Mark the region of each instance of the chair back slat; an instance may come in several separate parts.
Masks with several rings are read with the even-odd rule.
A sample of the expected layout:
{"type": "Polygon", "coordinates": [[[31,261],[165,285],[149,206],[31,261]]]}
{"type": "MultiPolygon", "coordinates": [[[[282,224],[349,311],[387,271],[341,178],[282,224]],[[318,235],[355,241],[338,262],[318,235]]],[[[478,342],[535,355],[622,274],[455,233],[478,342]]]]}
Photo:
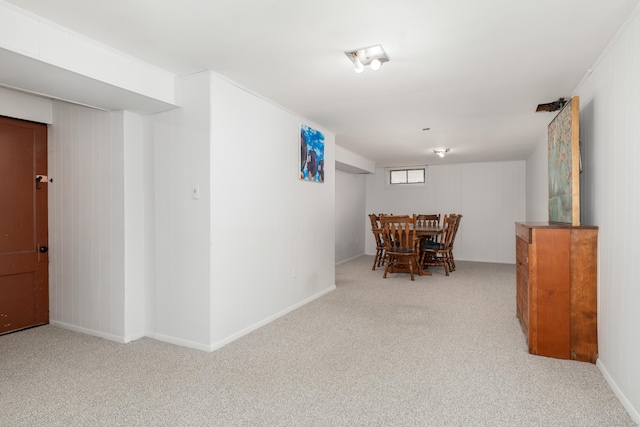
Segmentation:
{"type": "Polygon", "coordinates": [[[441,215],[439,214],[420,214],[416,216],[416,222],[418,226],[438,226],[440,223],[441,215]]]}
{"type": "Polygon", "coordinates": [[[416,250],[416,233],[415,235],[416,216],[401,215],[391,216],[381,215],[380,220],[382,228],[382,233],[387,252],[395,252],[408,253],[416,250]]]}

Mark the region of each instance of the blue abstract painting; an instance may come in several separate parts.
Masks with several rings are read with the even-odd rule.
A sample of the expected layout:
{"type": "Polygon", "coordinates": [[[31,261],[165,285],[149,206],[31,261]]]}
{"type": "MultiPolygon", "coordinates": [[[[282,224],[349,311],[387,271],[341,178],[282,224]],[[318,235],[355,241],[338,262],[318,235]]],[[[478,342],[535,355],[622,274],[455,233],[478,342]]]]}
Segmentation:
{"type": "Polygon", "coordinates": [[[324,182],[324,136],[321,132],[300,123],[300,156],[299,179],[304,180],[322,183],[324,182]]]}

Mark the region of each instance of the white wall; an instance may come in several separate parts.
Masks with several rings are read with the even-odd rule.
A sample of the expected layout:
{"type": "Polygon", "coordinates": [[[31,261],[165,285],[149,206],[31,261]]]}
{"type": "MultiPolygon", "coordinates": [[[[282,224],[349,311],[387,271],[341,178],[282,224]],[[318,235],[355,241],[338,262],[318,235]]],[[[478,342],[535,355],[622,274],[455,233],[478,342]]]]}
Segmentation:
{"type": "MultiPolygon", "coordinates": [[[[366,213],[420,214],[441,213],[457,213],[463,215],[454,247],[454,255],[461,260],[504,263],[515,263],[514,235],[515,229],[514,222],[525,220],[525,161],[508,162],[459,164],[453,165],[429,166],[427,171],[427,185],[421,188],[401,189],[385,189],[385,174],[382,168],[376,170],[376,174],[367,176],[366,181],[367,194],[366,203],[366,213]]],[[[370,230],[370,223],[366,217],[366,249],[366,254],[375,254],[375,245],[370,230]]]]}
{"type": "MultiPolygon", "coordinates": [[[[176,76],[166,71],[150,65],[44,19],[10,4],[0,2],[0,55],[5,55],[2,48],[17,55],[6,55],[14,62],[14,66],[23,61],[22,57],[32,58],[38,61],[26,61],[30,64],[24,67],[18,75],[13,77],[37,93],[55,93],[63,99],[73,99],[69,91],[80,97],[88,96],[85,87],[66,86],[66,79],[73,73],[82,81],[96,89],[103,86],[94,85],[83,77],[112,85],[113,92],[122,89],[170,104],[177,104],[176,76]],[[48,81],[50,76],[39,75],[33,72],[36,67],[40,67],[39,63],[55,65],[55,68],[42,68],[56,74],[58,81],[48,81]],[[58,86],[64,85],[68,92],[65,96],[58,93],[58,86]]],[[[108,89],[102,96],[109,97],[108,89]]]]}
{"type": "Polygon", "coordinates": [[[53,106],[51,100],[45,98],[11,90],[6,88],[0,87],[0,115],[47,124],[51,124],[53,119],[53,106]]]}
{"type": "Polygon", "coordinates": [[[363,156],[336,145],[336,169],[351,173],[375,173],[375,162],[363,156]]]}
{"type": "MultiPolygon", "coordinates": [[[[540,138],[536,147],[527,160],[526,165],[526,192],[527,196],[526,209],[526,221],[531,222],[548,222],[549,217],[548,210],[548,158],[547,135],[545,132],[540,138]]],[[[549,122],[551,122],[555,116],[550,115],[549,122]]]]}
{"type": "MultiPolygon", "coordinates": [[[[637,8],[624,30],[592,69],[592,73],[574,93],[580,97],[580,132],[584,147],[583,160],[586,175],[582,184],[584,220],[586,224],[599,226],[598,251],[598,331],[599,351],[598,366],[614,391],[636,422],[640,423],[640,336],[637,329],[640,324],[640,311],[638,307],[640,300],[640,271],[637,267],[640,254],[637,243],[640,239],[640,228],[637,224],[640,213],[640,173],[637,168],[640,161],[640,121],[640,19],[637,8]]],[[[529,191],[527,204],[541,204],[546,196],[546,179],[527,184],[538,187],[535,191],[529,191]]],[[[527,163],[527,168],[541,169],[541,156],[531,156],[527,163]]],[[[537,149],[546,151],[546,138],[537,149]]]]}
{"type": "Polygon", "coordinates": [[[365,196],[366,192],[365,175],[348,173],[336,170],[335,193],[335,259],[336,263],[350,259],[360,255],[364,254],[364,249],[366,234],[366,227],[362,227],[363,218],[366,218],[366,205],[365,196]]]}
{"type": "Polygon", "coordinates": [[[325,130],[212,74],[211,79],[211,209],[211,336],[212,348],[216,348],[335,288],[334,226],[335,182],[335,136],[325,130]],[[309,125],[323,132],[325,137],[325,182],[320,184],[298,180],[300,123],[309,125]]]}
{"type": "Polygon", "coordinates": [[[54,179],[50,194],[50,308],[52,324],[122,342],[145,335],[198,349],[213,350],[335,288],[335,168],[334,135],[325,131],[325,184],[298,181],[299,124],[308,122],[207,72],[184,79],[185,107],[143,118],[131,112],[106,112],[54,100],[49,142],[49,175],[54,179]],[[193,188],[199,188],[199,199],[192,198],[193,188]]]}
{"type": "Polygon", "coordinates": [[[145,216],[153,225],[153,237],[146,236],[146,246],[154,249],[154,255],[145,262],[153,271],[146,276],[153,279],[147,290],[147,335],[157,339],[204,350],[214,350],[301,305],[335,288],[334,241],[333,231],[334,225],[334,136],[325,131],[325,184],[298,181],[299,123],[312,124],[245,90],[208,72],[183,79],[183,108],[148,116],[146,122],[146,144],[152,152],[153,164],[147,166],[146,174],[153,177],[153,197],[147,198],[155,213],[145,216]],[[199,188],[199,199],[192,199],[194,187],[199,188]]]}
{"type": "MultiPolygon", "coordinates": [[[[147,239],[146,244],[150,249],[151,259],[147,258],[147,265],[152,268],[150,274],[153,278],[146,291],[147,304],[146,323],[148,337],[208,351],[210,343],[210,193],[209,189],[210,127],[211,120],[209,74],[204,73],[183,79],[184,104],[182,108],[145,117],[147,145],[151,151],[152,164],[147,173],[153,176],[153,183],[149,191],[154,195],[146,200],[152,206],[151,224],[153,237],[147,239]],[[199,186],[200,199],[192,199],[193,186],[199,186]]],[[[218,209],[233,210],[233,200],[218,201],[218,209]]]]}

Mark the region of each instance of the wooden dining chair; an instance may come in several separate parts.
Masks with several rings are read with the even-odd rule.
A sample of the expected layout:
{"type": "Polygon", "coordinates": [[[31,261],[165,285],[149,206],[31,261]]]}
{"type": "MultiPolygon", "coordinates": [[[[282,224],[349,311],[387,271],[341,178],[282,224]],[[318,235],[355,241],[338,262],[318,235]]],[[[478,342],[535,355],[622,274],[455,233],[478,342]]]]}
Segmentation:
{"type": "Polygon", "coordinates": [[[449,249],[449,256],[448,254],[449,262],[449,267],[450,271],[455,271],[456,268],[453,253],[453,249],[455,240],[460,223],[462,216],[461,214],[452,214],[452,216],[455,216],[456,220],[454,228],[453,235],[451,238],[451,243],[449,249]]]}
{"type": "MultiPolygon", "coordinates": [[[[416,217],[416,224],[419,226],[439,226],[440,224],[441,214],[418,214],[416,217]]],[[[424,241],[426,239],[432,242],[437,242],[437,236],[424,236],[423,239],[424,241]]]]}
{"type": "Polygon", "coordinates": [[[416,215],[416,222],[418,226],[438,226],[440,223],[441,215],[439,214],[420,214],[416,215]]]}
{"type": "Polygon", "coordinates": [[[444,268],[447,277],[451,269],[451,263],[450,259],[452,247],[453,238],[455,234],[455,229],[457,217],[453,215],[444,215],[442,230],[438,242],[431,242],[425,241],[421,242],[419,259],[420,265],[431,266],[440,266],[444,268]]]}
{"type": "Polygon", "coordinates": [[[422,271],[419,262],[419,247],[415,229],[416,223],[416,215],[410,216],[406,215],[398,216],[392,216],[380,215],[380,221],[382,229],[382,234],[385,245],[385,271],[382,278],[386,278],[388,273],[405,272],[409,271],[412,281],[414,281],[414,271],[422,276],[422,271]]]}
{"type": "Polygon", "coordinates": [[[381,267],[384,262],[385,256],[385,244],[383,240],[382,233],[382,229],[380,223],[380,219],[378,215],[373,214],[369,214],[369,219],[370,217],[372,231],[376,245],[376,253],[373,264],[372,269],[373,271],[376,267],[381,267]]]}

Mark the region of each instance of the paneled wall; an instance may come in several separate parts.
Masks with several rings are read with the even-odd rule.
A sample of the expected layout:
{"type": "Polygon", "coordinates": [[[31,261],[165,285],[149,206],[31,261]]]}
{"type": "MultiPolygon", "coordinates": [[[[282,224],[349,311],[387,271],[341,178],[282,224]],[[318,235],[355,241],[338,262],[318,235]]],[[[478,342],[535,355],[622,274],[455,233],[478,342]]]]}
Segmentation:
{"type": "Polygon", "coordinates": [[[124,188],[123,179],[124,155],[123,136],[113,129],[123,126],[115,121],[123,119],[111,113],[55,101],[53,112],[53,123],[49,131],[49,176],[54,179],[49,188],[50,303],[51,323],[124,342],[125,331],[124,314],[124,188]]]}
{"type": "MultiPolygon", "coordinates": [[[[459,213],[463,215],[454,250],[457,259],[464,260],[504,263],[515,263],[514,234],[514,222],[525,220],[525,161],[514,161],[512,162],[478,163],[435,166],[428,166],[427,183],[426,187],[406,189],[389,189],[385,187],[385,174],[382,168],[376,170],[376,174],[367,176],[366,185],[367,190],[366,213],[386,213],[401,214],[424,213],[459,213]]],[[[370,223],[366,219],[366,254],[375,254],[375,245],[370,230],[370,223]]]]}
{"type": "MultiPolygon", "coordinates": [[[[640,424],[640,334],[637,329],[640,324],[640,271],[637,267],[640,253],[637,243],[640,239],[640,227],[637,220],[640,215],[640,173],[637,168],[640,161],[640,120],[640,19],[637,8],[625,27],[592,68],[592,73],[574,93],[580,97],[580,129],[583,146],[583,163],[586,176],[582,185],[583,195],[581,208],[585,224],[599,226],[598,261],[598,326],[599,356],[597,364],[612,388],[636,422],[640,424]]],[[[536,182],[527,184],[539,188],[528,192],[527,205],[545,204],[547,180],[536,178],[536,182]]],[[[546,152],[546,138],[527,162],[527,169],[542,171],[546,164],[540,152],[546,152]]]]}
{"type": "Polygon", "coordinates": [[[637,11],[626,29],[593,70],[592,74],[576,94],[580,96],[582,137],[593,150],[588,159],[593,168],[592,179],[585,183],[587,220],[600,227],[599,244],[599,365],[621,396],[636,422],[640,422],[640,340],[640,311],[637,306],[640,301],[640,272],[637,267],[640,252],[637,243],[640,239],[640,227],[636,224],[640,213],[640,173],[637,168],[640,163],[640,120],[640,17],[637,11]]]}

